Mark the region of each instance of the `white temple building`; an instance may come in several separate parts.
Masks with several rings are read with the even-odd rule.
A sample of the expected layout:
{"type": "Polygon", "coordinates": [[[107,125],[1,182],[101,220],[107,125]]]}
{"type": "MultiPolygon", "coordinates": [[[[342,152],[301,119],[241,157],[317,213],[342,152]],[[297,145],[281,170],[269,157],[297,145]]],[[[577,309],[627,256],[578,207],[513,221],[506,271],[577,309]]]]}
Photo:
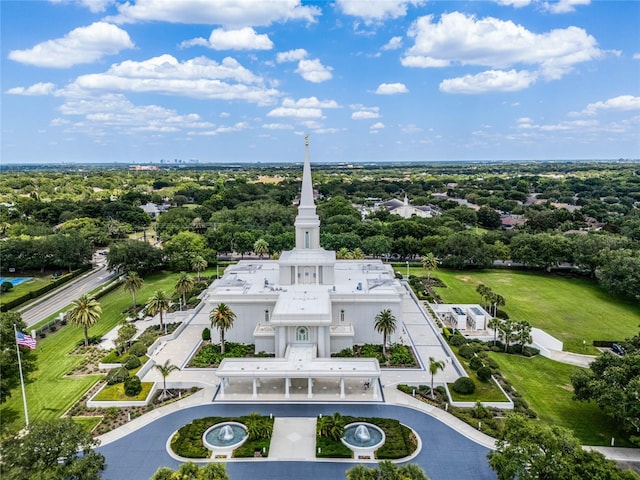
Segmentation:
{"type": "Polygon", "coordinates": [[[308,391],[311,398],[314,378],[339,378],[343,388],[343,378],[356,377],[375,380],[376,390],[380,369],[376,359],[330,358],[331,354],[354,345],[369,343],[381,344],[382,336],[374,327],[376,314],[388,308],[397,320],[396,332],[389,337],[389,343],[396,342],[403,323],[402,298],[408,293],[395,277],[392,267],[379,260],[336,260],[336,252],[323,249],[320,245],[320,222],[314,202],[308,139],[305,137],[305,152],[300,204],[295,222],[295,249],[281,253],[279,260],[243,260],[225,270],[223,277],[212,283],[207,293],[208,309],[215,309],[219,303],[226,303],[236,316],[233,326],[225,335],[226,340],[249,344],[254,343],[256,352],[274,353],[275,359],[224,359],[216,374],[223,379],[222,386],[232,378],[253,378],[253,391],[256,396],[261,378],[284,378],[287,395],[292,378],[307,378],[308,391]]]}

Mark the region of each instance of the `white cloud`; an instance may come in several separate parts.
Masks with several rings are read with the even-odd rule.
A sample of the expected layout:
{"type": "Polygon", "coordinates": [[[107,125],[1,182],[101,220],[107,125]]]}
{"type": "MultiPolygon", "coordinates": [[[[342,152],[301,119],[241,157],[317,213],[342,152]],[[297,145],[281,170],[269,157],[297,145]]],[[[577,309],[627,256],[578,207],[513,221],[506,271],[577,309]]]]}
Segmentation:
{"type": "Polygon", "coordinates": [[[592,0],[560,0],[556,2],[544,2],[543,7],[548,11],[555,14],[570,13],[575,11],[575,6],[589,5],[592,0]]]}
{"type": "Polygon", "coordinates": [[[54,84],[49,82],[45,83],[40,82],[27,87],[16,87],[8,89],[5,93],[9,94],[29,96],[48,95],[54,92],[55,88],[54,84]]]}
{"type": "Polygon", "coordinates": [[[375,123],[369,127],[371,133],[376,133],[380,130],[385,128],[385,127],[384,123],[380,122],[377,122],[375,123]]]}
{"type": "Polygon", "coordinates": [[[24,50],[14,50],[9,53],[8,58],[18,62],[42,67],[59,68],[66,68],[79,64],[91,63],[102,58],[103,56],[117,54],[122,50],[135,47],[128,34],[128,33],[115,25],[102,22],[96,22],[89,26],[76,28],[61,38],[46,41],[36,45],[30,49],[24,50]]]}
{"type": "Polygon", "coordinates": [[[575,131],[580,131],[584,129],[591,129],[599,126],[599,123],[595,120],[586,120],[564,121],[554,124],[545,124],[541,125],[532,123],[529,119],[523,119],[527,121],[518,122],[517,128],[521,130],[533,130],[543,132],[554,132],[558,131],[562,132],[575,131]]]}
{"type": "Polygon", "coordinates": [[[441,15],[439,22],[435,23],[433,14],[418,18],[412,25],[407,34],[416,41],[406,52],[401,64],[411,67],[438,67],[456,64],[463,65],[488,66],[494,69],[504,69],[520,64],[538,66],[540,77],[550,80],[559,78],[571,71],[576,64],[596,59],[602,56],[603,52],[597,48],[597,41],[584,30],[573,26],[538,34],[512,22],[489,17],[478,20],[475,16],[455,12],[441,15]]]}
{"type": "Polygon", "coordinates": [[[629,95],[623,95],[616,97],[603,101],[599,101],[594,103],[588,104],[582,112],[582,114],[592,116],[597,114],[601,111],[623,111],[640,110],[640,97],[629,95]]]}
{"type": "Polygon", "coordinates": [[[640,60],[640,53],[635,53],[632,58],[635,60],[640,60]]]}
{"type": "Polygon", "coordinates": [[[136,131],[172,132],[188,129],[202,129],[214,127],[211,123],[203,121],[199,115],[194,113],[186,114],[179,114],[174,110],[155,105],[134,105],[121,94],[108,94],[89,99],[68,99],[60,108],[60,112],[66,116],[80,116],[84,119],[71,125],[66,119],[55,119],[51,124],[61,126],[76,125],[70,129],[78,130],[91,131],[97,127],[107,127],[114,128],[122,133],[129,133],[136,131]]]}
{"type": "Polygon", "coordinates": [[[301,75],[306,80],[315,83],[319,83],[332,79],[332,67],[322,65],[319,59],[308,60],[304,59],[299,61],[298,66],[295,72],[301,75]]]}
{"type": "Polygon", "coordinates": [[[283,117],[306,118],[322,118],[323,116],[322,110],[318,108],[297,108],[277,107],[271,111],[266,115],[269,117],[283,117]]]}
{"type": "Polygon", "coordinates": [[[498,4],[504,6],[511,6],[515,8],[520,8],[526,6],[530,4],[532,0],[493,0],[498,4]]]}
{"type": "Polygon", "coordinates": [[[375,119],[380,118],[379,107],[367,107],[357,104],[359,105],[350,105],[350,109],[357,110],[353,112],[351,118],[354,120],[375,119]]]}
{"type": "Polygon", "coordinates": [[[408,93],[409,91],[406,86],[402,83],[381,83],[377,88],[375,92],[376,94],[385,95],[391,95],[395,94],[408,93]]]}
{"type": "Polygon", "coordinates": [[[284,52],[279,52],[276,57],[276,61],[279,63],[297,61],[301,60],[307,57],[307,51],[304,49],[294,49],[296,50],[291,50],[284,52]]]}
{"type": "Polygon", "coordinates": [[[258,34],[252,27],[245,27],[237,30],[214,29],[211,33],[208,41],[202,38],[197,38],[185,41],[180,44],[181,47],[200,46],[205,46],[217,50],[269,50],[273,48],[273,43],[269,38],[267,34],[258,34]]]}
{"type": "Polygon", "coordinates": [[[52,3],[76,3],[80,5],[89,9],[93,13],[100,13],[105,11],[108,6],[114,4],[116,0],[48,0],[52,3]]]}
{"type": "Polygon", "coordinates": [[[106,73],[80,75],[67,89],[68,93],[77,90],[84,91],[107,90],[114,91],[153,92],[190,97],[229,100],[242,100],[263,105],[272,103],[279,94],[276,89],[264,87],[262,79],[243,67],[235,58],[227,57],[219,63],[203,56],[180,62],[171,55],[166,54],[140,62],[131,60],[112,65],[106,73]]]}
{"type": "Polygon", "coordinates": [[[123,23],[151,21],[163,21],[173,23],[221,25],[234,27],[253,26],[266,26],[276,22],[282,22],[292,20],[304,20],[308,22],[314,22],[321,13],[320,8],[313,6],[302,6],[300,0],[280,0],[276,1],[250,0],[184,0],[177,1],[158,0],[138,0],[134,3],[129,2],[118,5],[119,15],[112,20],[123,23]]]}
{"type": "Polygon", "coordinates": [[[298,65],[295,71],[297,73],[305,80],[315,83],[320,83],[331,79],[333,67],[323,66],[319,59],[307,59],[309,53],[304,49],[296,49],[283,52],[281,52],[276,55],[276,62],[279,63],[298,61],[298,65]]]}
{"type": "Polygon", "coordinates": [[[408,5],[419,6],[424,4],[427,0],[376,0],[372,1],[354,0],[336,0],[336,7],[344,14],[361,18],[368,24],[387,19],[393,19],[406,16],[408,5]]]}
{"type": "Polygon", "coordinates": [[[403,40],[401,36],[393,36],[387,43],[381,47],[381,50],[386,51],[394,50],[399,49],[402,47],[403,40]]]}
{"type": "Polygon", "coordinates": [[[275,108],[268,113],[267,116],[272,117],[316,118],[323,118],[323,108],[339,108],[338,103],[332,100],[320,100],[315,97],[309,97],[305,98],[302,98],[296,101],[290,98],[284,99],[280,107],[275,108]]]}
{"type": "Polygon", "coordinates": [[[475,75],[466,75],[458,78],[446,79],[441,82],[439,87],[440,91],[447,93],[475,94],[493,92],[510,92],[522,90],[528,87],[536,81],[536,75],[528,71],[517,71],[512,69],[508,71],[494,70],[485,71],[475,75]]]}
{"type": "Polygon", "coordinates": [[[280,123],[270,123],[268,124],[263,124],[262,127],[263,128],[271,130],[292,130],[294,127],[292,125],[280,123]]]}

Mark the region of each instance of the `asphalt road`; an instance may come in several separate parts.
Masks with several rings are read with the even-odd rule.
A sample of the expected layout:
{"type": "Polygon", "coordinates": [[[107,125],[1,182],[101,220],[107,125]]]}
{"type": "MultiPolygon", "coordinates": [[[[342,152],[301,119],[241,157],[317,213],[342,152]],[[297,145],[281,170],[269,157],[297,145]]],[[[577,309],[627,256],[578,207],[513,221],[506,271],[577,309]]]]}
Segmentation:
{"type": "Polygon", "coordinates": [[[117,276],[117,274],[106,269],[106,263],[103,258],[99,258],[96,266],[92,271],[51,292],[45,297],[37,300],[18,309],[17,310],[21,315],[23,321],[30,327],[67,306],[73,301],[83,294],[89,292],[106,283],[117,276]]]}
{"type": "MultiPolygon", "coordinates": [[[[161,466],[178,467],[180,463],[168,455],[166,448],[167,441],[177,429],[195,419],[210,416],[231,416],[244,415],[255,412],[283,417],[314,417],[319,414],[330,415],[337,411],[347,415],[395,418],[414,429],[422,441],[422,449],[410,463],[418,463],[432,480],[496,480],[496,475],[489,466],[486,457],[488,450],[463,436],[435,418],[409,408],[385,405],[305,404],[294,405],[270,404],[222,404],[212,403],[189,408],[169,414],[138,430],[96,450],[106,456],[107,466],[102,478],[106,480],[146,480],[161,466]]],[[[227,469],[232,480],[295,480],[303,478],[318,480],[337,480],[345,478],[345,471],[356,463],[336,461],[270,461],[250,459],[246,461],[231,461],[227,463],[227,469]]]]}

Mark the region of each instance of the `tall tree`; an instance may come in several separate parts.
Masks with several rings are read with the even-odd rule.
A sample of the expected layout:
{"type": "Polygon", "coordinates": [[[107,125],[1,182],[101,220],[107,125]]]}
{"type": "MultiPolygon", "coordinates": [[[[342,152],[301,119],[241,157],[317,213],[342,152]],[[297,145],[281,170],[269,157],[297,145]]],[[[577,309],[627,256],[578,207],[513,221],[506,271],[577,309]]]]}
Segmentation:
{"type": "Polygon", "coordinates": [[[99,442],[79,424],[74,422],[71,418],[33,422],[25,433],[2,441],[2,454],[0,458],[0,469],[3,478],[18,480],[41,480],[54,479],[97,480],[101,478],[101,472],[105,466],[104,456],[94,451],[99,442]]]}
{"type": "Polygon", "coordinates": [[[429,357],[429,371],[431,375],[431,396],[432,400],[435,399],[434,388],[433,386],[434,382],[434,377],[436,373],[440,370],[444,370],[446,364],[442,361],[438,361],[433,357],[429,357]]]}
{"type": "Polygon", "coordinates": [[[357,465],[347,470],[346,475],[346,480],[429,480],[422,468],[416,464],[410,464],[399,466],[388,460],[383,460],[375,467],[367,467],[363,465],[357,465]]]}
{"type": "Polygon", "coordinates": [[[200,255],[195,255],[191,260],[191,266],[192,270],[197,272],[197,280],[200,281],[201,277],[201,272],[207,268],[208,264],[205,258],[200,255]]]}
{"type": "Polygon", "coordinates": [[[136,293],[142,288],[144,281],[138,274],[137,272],[129,272],[125,278],[123,286],[124,290],[132,294],[133,300],[133,309],[136,310],[136,293]]]}
{"type": "Polygon", "coordinates": [[[487,324],[487,327],[493,330],[494,332],[494,338],[493,343],[495,347],[495,345],[497,341],[497,338],[501,323],[500,319],[496,317],[492,317],[487,324]]]}
{"type": "Polygon", "coordinates": [[[89,346],[88,331],[89,327],[96,324],[99,320],[102,312],[101,304],[94,298],[85,293],[72,303],[72,308],[67,313],[67,319],[72,323],[83,328],[85,343],[85,347],[89,346]]]}
{"type": "Polygon", "coordinates": [[[603,455],[597,452],[584,450],[578,441],[569,430],[556,426],[549,426],[534,422],[516,414],[507,414],[504,427],[496,443],[496,450],[488,454],[489,464],[497,474],[499,480],[564,480],[583,479],[636,480],[640,477],[628,470],[624,472],[616,466],[614,462],[605,459],[603,455]]]}
{"type": "Polygon", "coordinates": [[[374,327],[379,334],[380,332],[383,336],[383,351],[385,355],[388,355],[387,346],[387,339],[389,335],[393,334],[396,330],[396,318],[392,313],[390,309],[385,309],[376,315],[375,320],[374,327]]]}
{"type": "Polygon", "coordinates": [[[186,307],[187,299],[186,295],[193,290],[195,283],[193,277],[186,272],[182,272],[179,277],[175,286],[176,292],[181,295],[182,299],[182,305],[186,307]]]}
{"type": "Polygon", "coordinates": [[[500,322],[499,331],[500,337],[504,342],[504,351],[507,352],[510,344],[514,339],[515,335],[517,331],[517,325],[513,320],[507,319],[500,322]]]}
{"type": "MultiPolygon", "coordinates": [[[[11,395],[12,390],[20,385],[20,374],[18,362],[16,346],[16,339],[14,329],[14,324],[18,331],[26,332],[27,327],[26,323],[22,320],[20,314],[15,312],[1,312],[0,318],[0,403],[4,403],[11,395]]],[[[26,347],[19,347],[22,367],[22,371],[25,381],[29,380],[29,375],[36,370],[36,352],[26,347]]]]}
{"type": "Polygon", "coordinates": [[[235,313],[224,303],[219,303],[215,309],[211,312],[210,317],[212,328],[217,328],[220,332],[220,337],[221,353],[225,354],[225,332],[232,327],[236,317],[235,313]]]}
{"type": "Polygon", "coordinates": [[[156,370],[162,375],[163,379],[163,392],[161,396],[162,399],[166,398],[168,395],[166,387],[166,378],[174,371],[179,369],[178,367],[170,363],[170,359],[167,359],[163,365],[157,364],[155,366],[156,370]]]}
{"type": "MultiPolygon", "coordinates": [[[[163,320],[163,314],[170,306],[170,298],[165,292],[161,290],[157,290],[148,301],[147,306],[147,311],[152,317],[159,313],[160,327],[161,331],[164,327],[165,328],[163,320]]],[[[166,328],[165,331],[166,334],[166,328]]]]}
{"type": "Polygon", "coordinates": [[[431,252],[430,252],[422,258],[422,265],[423,269],[427,270],[428,274],[428,282],[430,279],[431,272],[436,271],[438,267],[438,258],[431,252]]]}

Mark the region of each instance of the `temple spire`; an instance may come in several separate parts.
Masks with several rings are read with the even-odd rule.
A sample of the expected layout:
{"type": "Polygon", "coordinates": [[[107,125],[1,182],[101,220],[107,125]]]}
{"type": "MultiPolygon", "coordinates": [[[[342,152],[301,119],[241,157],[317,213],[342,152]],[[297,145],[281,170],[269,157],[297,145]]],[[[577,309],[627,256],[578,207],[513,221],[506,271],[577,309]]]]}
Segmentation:
{"type": "Polygon", "coordinates": [[[309,136],[305,134],[305,151],[303,172],[301,192],[300,209],[305,208],[313,207],[314,212],[315,214],[315,206],[313,194],[313,189],[309,156],[309,136]]]}
{"type": "Polygon", "coordinates": [[[301,191],[300,202],[298,210],[298,214],[295,221],[296,235],[296,248],[305,249],[315,249],[320,248],[319,237],[319,229],[320,223],[319,218],[316,212],[316,206],[314,200],[313,189],[309,156],[309,139],[307,134],[305,137],[305,151],[301,191]]]}

